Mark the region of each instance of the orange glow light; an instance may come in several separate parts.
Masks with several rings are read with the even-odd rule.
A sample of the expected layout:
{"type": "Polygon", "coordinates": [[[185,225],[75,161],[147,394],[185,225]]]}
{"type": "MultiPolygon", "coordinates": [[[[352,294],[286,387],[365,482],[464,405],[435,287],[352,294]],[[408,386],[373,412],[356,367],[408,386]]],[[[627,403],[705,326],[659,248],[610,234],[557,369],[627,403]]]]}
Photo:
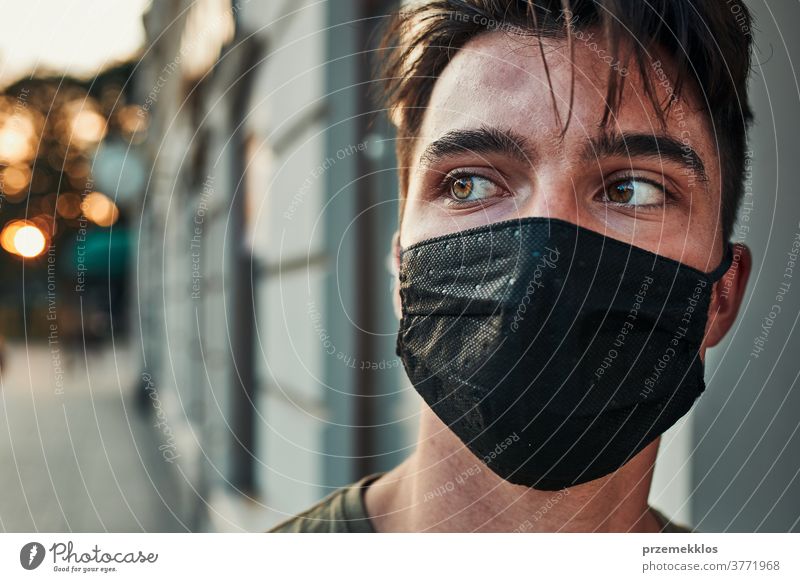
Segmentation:
{"type": "Polygon", "coordinates": [[[72,139],[82,144],[89,144],[101,142],[106,133],[107,119],[96,111],[88,110],[77,111],[71,122],[72,139]]]}
{"type": "Polygon", "coordinates": [[[0,233],[0,245],[8,252],[27,258],[32,258],[41,254],[45,249],[47,244],[47,240],[43,231],[38,227],[28,221],[20,220],[15,220],[7,224],[0,233]]]}
{"type": "Polygon", "coordinates": [[[83,199],[82,208],[84,216],[99,226],[104,227],[108,227],[112,225],[117,221],[119,214],[118,208],[110,198],[100,192],[92,192],[83,199]]]}
{"type": "Polygon", "coordinates": [[[8,166],[2,172],[2,187],[6,195],[15,196],[21,193],[25,194],[24,190],[29,184],[31,177],[31,169],[27,166],[8,166]]]}
{"type": "Polygon", "coordinates": [[[81,212],[81,200],[79,194],[68,192],[60,195],[56,202],[56,209],[59,215],[68,219],[75,219],[79,217],[81,212]]]}

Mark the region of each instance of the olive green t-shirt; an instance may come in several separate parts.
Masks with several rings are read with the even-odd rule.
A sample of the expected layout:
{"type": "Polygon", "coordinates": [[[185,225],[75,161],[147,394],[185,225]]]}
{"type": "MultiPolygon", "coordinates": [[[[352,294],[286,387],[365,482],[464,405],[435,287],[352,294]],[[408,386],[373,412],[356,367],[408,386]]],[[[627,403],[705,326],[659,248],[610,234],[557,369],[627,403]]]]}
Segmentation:
{"type": "MultiPolygon", "coordinates": [[[[307,510],[276,525],[268,532],[293,533],[376,533],[367,513],[364,501],[364,491],[383,474],[377,473],[365,477],[355,483],[337,490],[307,510]]],[[[661,523],[663,533],[690,533],[692,530],[684,526],[673,523],[657,510],[652,510],[661,523]]]]}

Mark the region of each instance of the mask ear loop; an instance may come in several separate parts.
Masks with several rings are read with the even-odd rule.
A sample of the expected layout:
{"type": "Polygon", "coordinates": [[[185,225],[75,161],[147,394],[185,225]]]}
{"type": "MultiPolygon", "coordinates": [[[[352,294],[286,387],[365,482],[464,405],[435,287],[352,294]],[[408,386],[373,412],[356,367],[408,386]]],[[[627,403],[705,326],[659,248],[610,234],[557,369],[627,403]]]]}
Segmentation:
{"type": "Polygon", "coordinates": [[[712,271],[706,274],[706,276],[712,284],[722,278],[732,265],[734,252],[732,242],[725,242],[724,256],[720,264],[712,271]]]}

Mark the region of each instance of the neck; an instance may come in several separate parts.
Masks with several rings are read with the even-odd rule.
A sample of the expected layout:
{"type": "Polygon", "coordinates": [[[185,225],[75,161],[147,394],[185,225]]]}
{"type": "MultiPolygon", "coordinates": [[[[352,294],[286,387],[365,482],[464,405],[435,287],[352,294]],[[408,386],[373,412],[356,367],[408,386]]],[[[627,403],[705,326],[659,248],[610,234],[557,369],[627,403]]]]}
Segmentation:
{"type": "Polygon", "coordinates": [[[422,411],[417,449],[406,461],[374,482],[367,490],[365,500],[370,518],[376,531],[395,532],[646,532],[661,530],[659,521],[651,512],[647,502],[659,440],[654,441],[619,470],[600,479],[558,491],[543,491],[509,483],[491,472],[426,406],[422,411]]]}

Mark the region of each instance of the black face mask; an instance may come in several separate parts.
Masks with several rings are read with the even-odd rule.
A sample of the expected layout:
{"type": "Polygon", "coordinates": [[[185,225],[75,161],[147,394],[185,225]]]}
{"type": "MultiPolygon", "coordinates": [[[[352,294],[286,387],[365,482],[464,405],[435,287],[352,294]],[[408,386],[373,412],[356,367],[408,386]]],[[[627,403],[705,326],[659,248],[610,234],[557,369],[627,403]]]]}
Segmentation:
{"type": "Polygon", "coordinates": [[[704,390],[703,365],[698,352],[704,334],[713,283],[724,275],[732,262],[732,247],[726,243],[725,259],[712,273],[705,273],[684,264],[559,219],[533,217],[495,223],[425,240],[402,250],[400,274],[402,313],[396,348],[412,384],[436,414],[490,470],[509,482],[550,491],[590,481],[615,471],[681,418],[704,390]]]}

